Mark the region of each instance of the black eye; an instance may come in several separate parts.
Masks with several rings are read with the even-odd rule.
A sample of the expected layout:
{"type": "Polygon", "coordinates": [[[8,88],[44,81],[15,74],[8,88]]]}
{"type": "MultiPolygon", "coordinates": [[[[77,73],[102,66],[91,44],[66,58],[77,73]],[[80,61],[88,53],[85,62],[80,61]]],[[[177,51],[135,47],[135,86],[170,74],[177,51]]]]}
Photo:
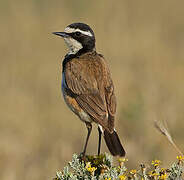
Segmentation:
{"type": "Polygon", "coordinates": [[[80,36],[81,34],[82,33],[78,31],[76,32],[75,33],[76,36],[80,36]]]}

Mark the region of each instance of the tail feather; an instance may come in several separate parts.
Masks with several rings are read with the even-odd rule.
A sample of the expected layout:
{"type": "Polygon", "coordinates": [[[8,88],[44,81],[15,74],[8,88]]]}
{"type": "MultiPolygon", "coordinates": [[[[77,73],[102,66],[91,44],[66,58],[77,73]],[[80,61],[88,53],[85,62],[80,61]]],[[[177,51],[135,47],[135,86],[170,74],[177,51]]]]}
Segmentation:
{"type": "Polygon", "coordinates": [[[109,150],[113,156],[125,156],[125,154],[126,154],[124,149],[122,145],[121,144],[120,140],[116,132],[117,131],[113,131],[113,133],[109,133],[106,129],[104,132],[104,138],[107,146],[109,150]]]}

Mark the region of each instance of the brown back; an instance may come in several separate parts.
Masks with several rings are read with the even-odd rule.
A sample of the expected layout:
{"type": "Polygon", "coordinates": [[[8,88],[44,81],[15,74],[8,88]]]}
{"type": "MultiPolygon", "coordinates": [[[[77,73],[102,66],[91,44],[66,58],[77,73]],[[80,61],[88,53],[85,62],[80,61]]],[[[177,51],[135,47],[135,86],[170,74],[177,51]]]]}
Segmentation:
{"type": "Polygon", "coordinates": [[[68,87],[72,92],[75,96],[75,98],[80,107],[87,113],[89,114],[94,121],[102,126],[102,127],[110,132],[113,132],[114,126],[114,118],[116,110],[116,99],[114,93],[114,88],[113,84],[108,67],[103,57],[95,52],[89,52],[80,56],[80,58],[75,58],[66,63],[66,66],[64,70],[65,75],[66,83],[68,87]]]}

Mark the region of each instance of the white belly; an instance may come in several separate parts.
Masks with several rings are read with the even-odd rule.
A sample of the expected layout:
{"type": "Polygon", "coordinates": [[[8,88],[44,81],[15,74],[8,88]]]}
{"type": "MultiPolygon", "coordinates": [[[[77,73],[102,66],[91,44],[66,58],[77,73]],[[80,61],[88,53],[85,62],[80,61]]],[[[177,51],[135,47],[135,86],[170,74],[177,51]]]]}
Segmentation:
{"type": "Polygon", "coordinates": [[[90,117],[86,112],[82,111],[83,112],[80,112],[78,116],[79,116],[81,120],[85,122],[89,122],[92,123],[92,119],[90,117]]]}

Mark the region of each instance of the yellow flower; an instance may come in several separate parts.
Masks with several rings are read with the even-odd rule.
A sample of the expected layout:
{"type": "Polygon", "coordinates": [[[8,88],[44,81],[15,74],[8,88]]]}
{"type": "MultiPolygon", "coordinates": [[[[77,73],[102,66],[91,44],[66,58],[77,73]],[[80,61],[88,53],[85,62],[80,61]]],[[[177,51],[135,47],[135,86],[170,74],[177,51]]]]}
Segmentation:
{"type": "Polygon", "coordinates": [[[159,174],[154,171],[150,171],[149,174],[150,177],[157,177],[159,174]]]}
{"type": "Polygon", "coordinates": [[[87,170],[88,171],[92,174],[97,168],[96,167],[92,167],[90,162],[87,162],[86,167],[85,167],[87,170]]]}
{"type": "Polygon", "coordinates": [[[105,178],[105,180],[111,180],[111,178],[105,178]]]}
{"type": "Polygon", "coordinates": [[[165,168],[161,168],[160,172],[163,174],[165,174],[167,170],[165,168]]]}
{"type": "Polygon", "coordinates": [[[138,172],[134,169],[130,171],[130,174],[134,175],[138,172]]]}
{"type": "Polygon", "coordinates": [[[124,158],[119,158],[118,161],[120,163],[124,162],[123,163],[128,161],[128,159],[124,158]]]}
{"type": "Polygon", "coordinates": [[[155,168],[156,167],[160,166],[161,162],[160,160],[154,160],[153,162],[152,160],[152,164],[155,168]]]}
{"type": "Polygon", "coordinates": [[[159,176],[159,180],[166,180],[167,178],[167,174],[163,174],[159,176]]]}
{"type": "Polygon", "coordinates": [[[118,161],[121,168],[124,164],[124,163],[128,161],[128,159],[124,158],[119,158],[118,161]]]}
{"type": "Polygon", "coordinates": [[[126,180],[126,176],[127,175],[123,174],[119,176],[119,180],[126,180]]]}
{"type": "Polygon", "coordinates": [[[180,155],[181,156],[177,156],[177,159],[180,161],[184,160],[184,155],[183,157],[180,155]]]}

